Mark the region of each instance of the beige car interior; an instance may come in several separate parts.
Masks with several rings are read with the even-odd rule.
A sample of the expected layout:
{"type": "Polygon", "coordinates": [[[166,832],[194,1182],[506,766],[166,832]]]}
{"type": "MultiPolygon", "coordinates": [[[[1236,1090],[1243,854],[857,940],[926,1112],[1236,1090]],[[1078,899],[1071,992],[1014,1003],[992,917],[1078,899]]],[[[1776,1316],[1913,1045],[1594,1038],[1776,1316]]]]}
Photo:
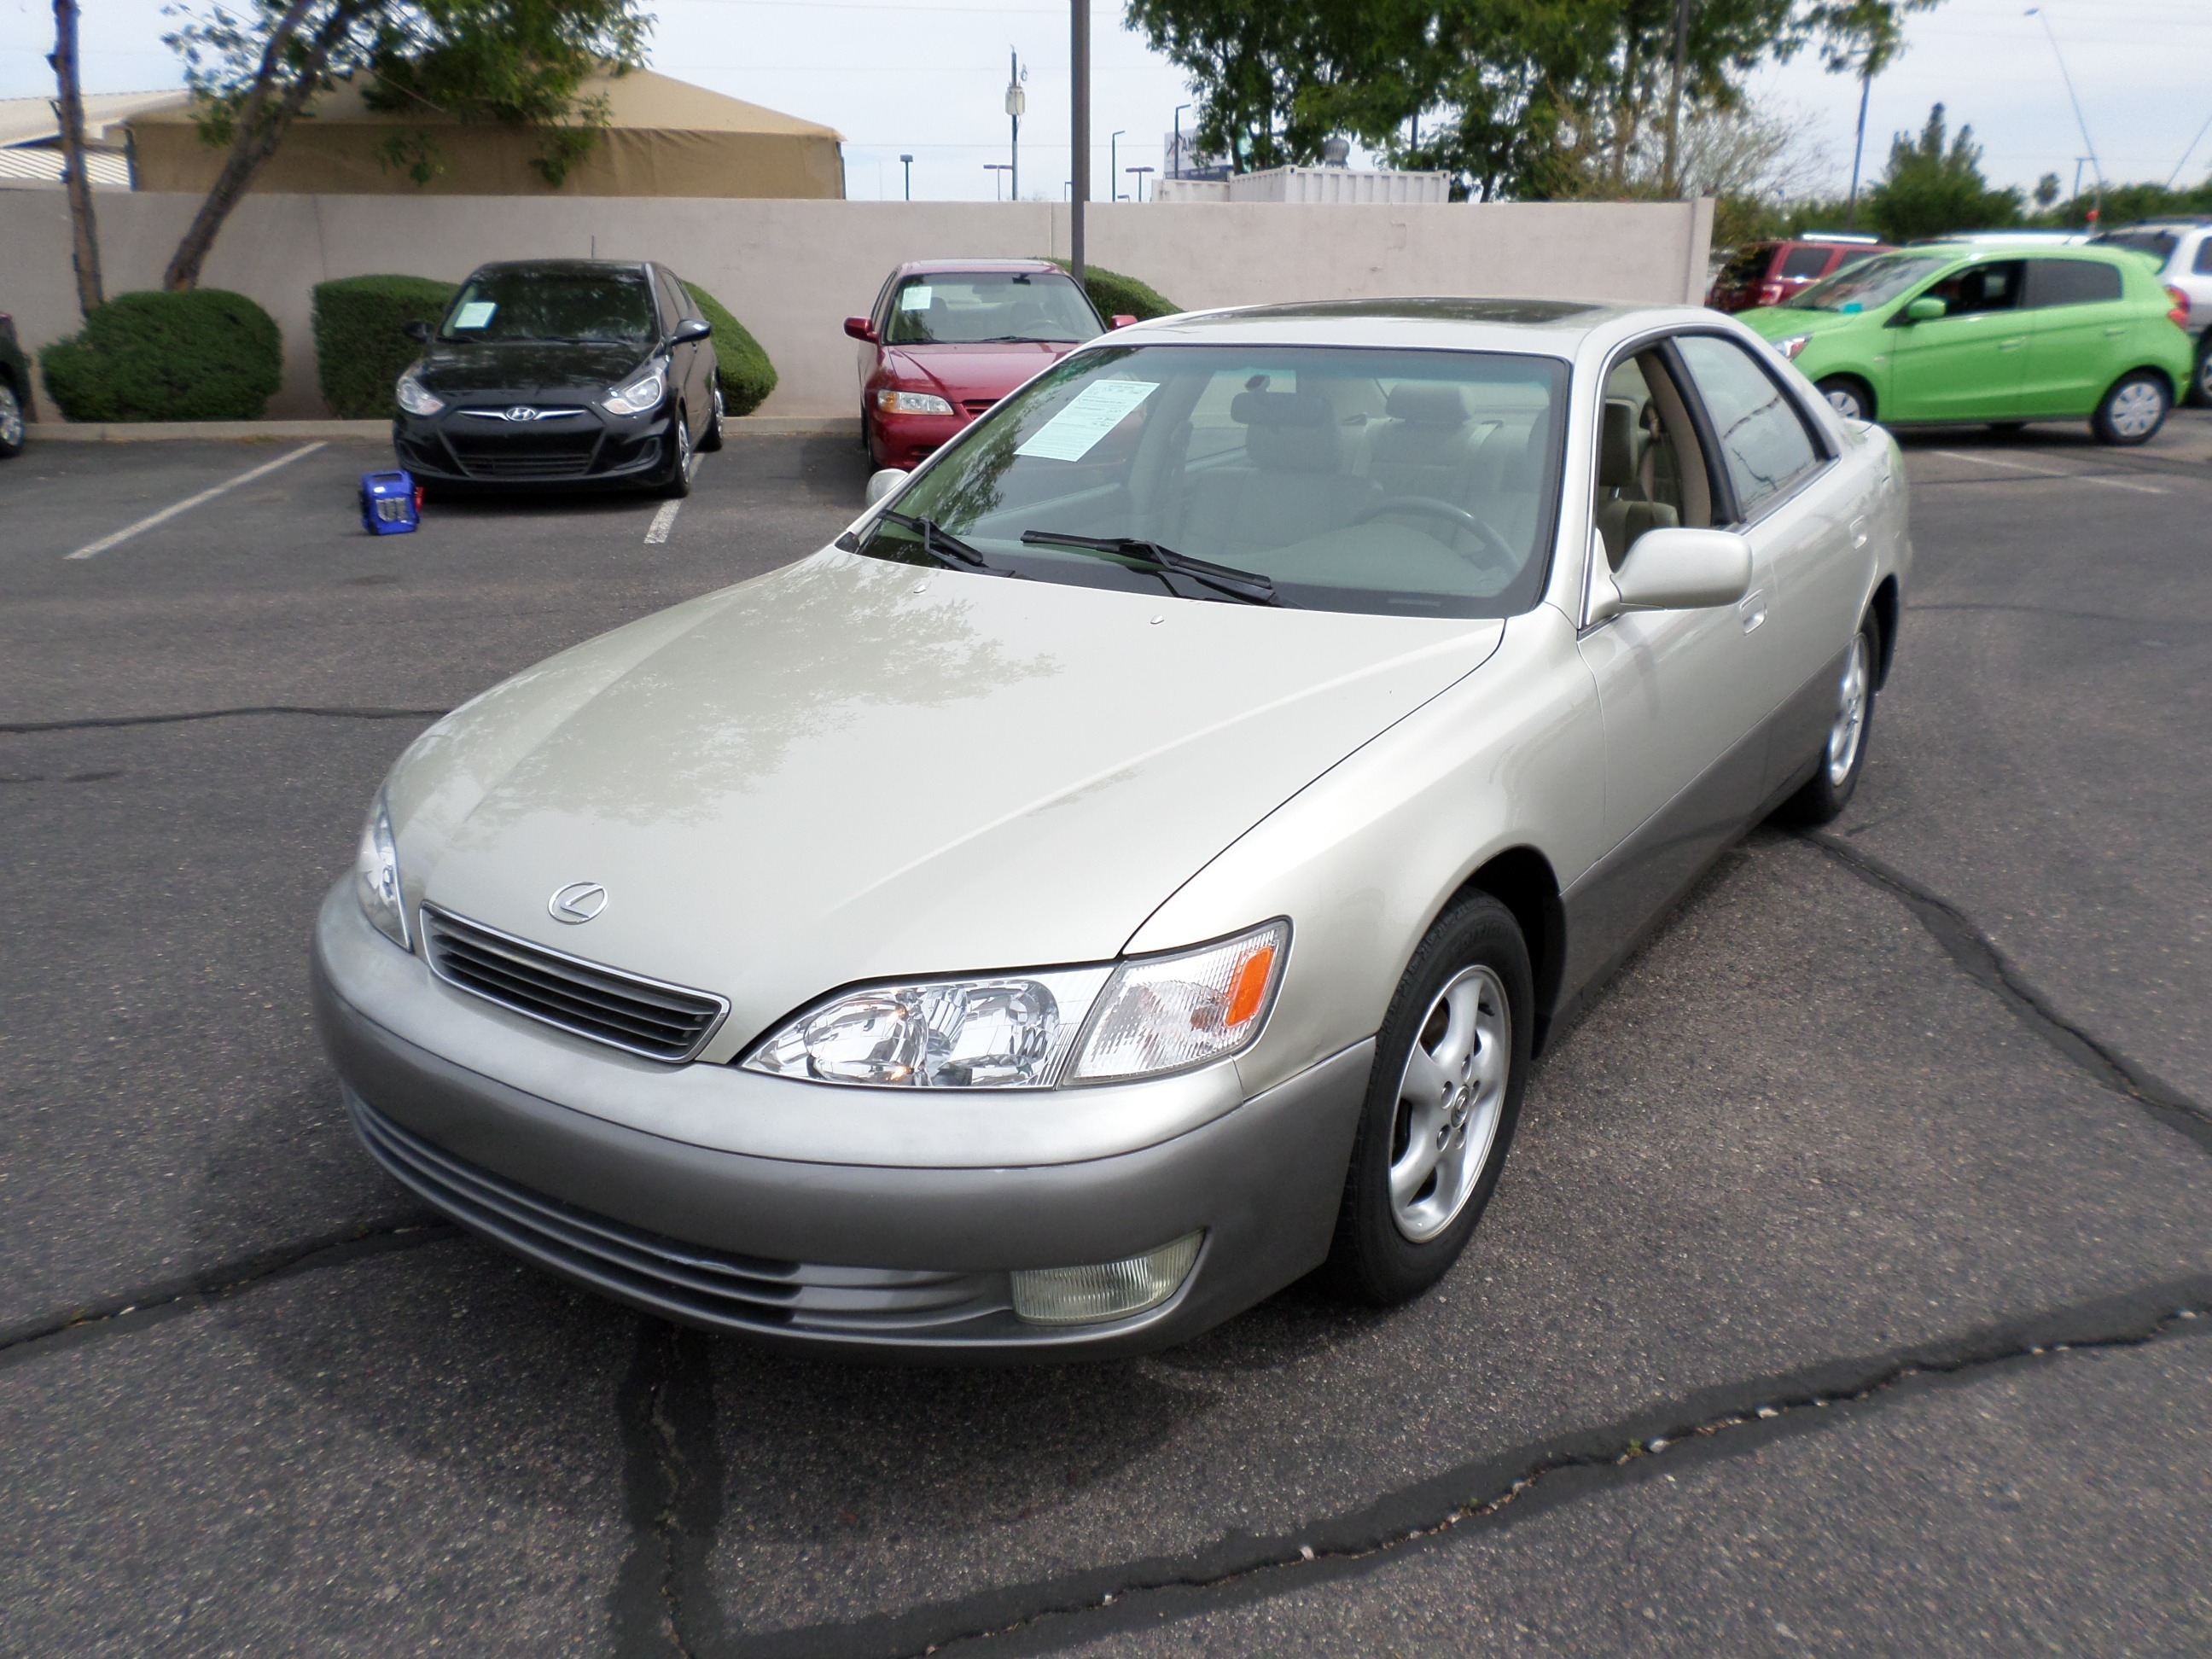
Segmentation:
{"type": "Polygon", "coordinates": [[[1607,379],[1601,417],[1595,517],[1611,567],[1617,570],[1637,538],[1650,529],[1676,526],[1710,527],[1713,521],[1711,489],[1704,459],[1686,405],[1659,353],[1645,352],[1622,360],[1607,379]]]}

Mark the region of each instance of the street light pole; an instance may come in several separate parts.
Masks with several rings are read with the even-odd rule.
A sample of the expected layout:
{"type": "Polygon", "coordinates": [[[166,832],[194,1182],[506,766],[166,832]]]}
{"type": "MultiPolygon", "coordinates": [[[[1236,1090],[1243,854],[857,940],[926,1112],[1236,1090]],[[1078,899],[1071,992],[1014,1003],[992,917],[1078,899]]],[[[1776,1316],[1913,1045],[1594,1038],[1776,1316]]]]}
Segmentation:
{"type": "Polygon", "coordinates": [[[1192,106],[1188,102],[1175,106],[1173,118],[1175,156],[1170,176],[1179,179],[1182,176],[1184,159],[1180,127],[1180,113],[1192,106]]]}
{"type": "Polygon", "coordinates": [[[1010,49],[1010,79],[1005,99],[1005,108],[1010,120],[1010,154],[1011,197],[1018,201],[1018,132],[1020,118],[1025,111],[1025,99],[1018,54],[1010,49]]]}
{"type": "Polygon", "coordinates": [[[911,202],[911,167],[914,158],[911,154],[902,154],[899,158],[904,171],[904,199],[911,202]]]}
{"type": "Polygon", "coordinates": [[[1109,137],[1109,200],[1117,201],[1121,198],[1118,190],[1118,137],[1126,135],[1127,130],[1115,130],[1109,137]]]}
{"type": "Polygon", "coordinates": [[[1000,176],[1011,171],[1009,164],[1002,163],[985,163],[984,169],[994,173],[994,201],[1003,199],[1000,192],[1000,176]]]}
{"type": "Polygon", "coordinates": [[[1135,200],[1140,204],[1143,200],[1144,176],[1155,170],[1150,166],[1133,166],[1124,172],[1136,176],[1135,200]]]}
{"type": "Polygon", "coordinates": [[[1071,271],[1079,286],[1085,279],[1085,210],[1090,191],[1090,87],[1089,0],[1070,0],[1072,94],[1071,271]]]}

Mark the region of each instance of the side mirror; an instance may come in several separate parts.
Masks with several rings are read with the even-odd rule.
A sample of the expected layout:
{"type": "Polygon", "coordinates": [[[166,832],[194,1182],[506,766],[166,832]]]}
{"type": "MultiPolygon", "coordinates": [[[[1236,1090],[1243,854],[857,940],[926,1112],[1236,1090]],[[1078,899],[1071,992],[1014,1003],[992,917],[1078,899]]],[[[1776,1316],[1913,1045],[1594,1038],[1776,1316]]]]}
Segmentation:
{"type": "Polygon", "coordinates": [[[844,320],[843,328],[847,336],[860,341],[872,343],[878,340],[878,331],[871,320],[864,317],[848,317],[844,320]]]}
{"type": "Polygon", "coordinates": [[[1907,322],[1917,323],[1940,319],[1948,314],[1948,305],[1943,300],[1931,296],[1923,296],[1910,302],[1905,313],[1907,322]]]}
{"type": "Polygon", "coordinates": [[[887,468],[877,471],[871,476],[866,486],[864,506],[872,508],[892,493],[906,481],[910,475],[906,469],[887,468]]]}
{"type": "Polygon", "coordinates": [[[1112,316],[1110,319],[1111,327],[1117,330],[1133,325],[1139,320],[1137,317],[1132,314],[1118,313],[1112,316]]]}
{"type": "Polygon", "coordinates": [[[424,320],[414,319],[404,324],[401,331],[405,337],[419,343],[428,343],[432,337],[432,329],[430,324],[424,320]]]}
{"type": "Polygon", "coordinates": [[[712,323],[705,318],[683,319],[679,321],[672,337],[674,343],[680,343],[696,341],[709,337],[713,331],[712,323]]]}
{"type": "Polygon", "coordinates": [[[1601,608],[1605,614],[1627,611],[1702,609],[1734,604],[1747,592],[1753,567],[1750,544],[1741,534],[1711,529],[1664,527],[1648,531],[1635,541],[1613,577],[1618,599],[1601,608]]]}

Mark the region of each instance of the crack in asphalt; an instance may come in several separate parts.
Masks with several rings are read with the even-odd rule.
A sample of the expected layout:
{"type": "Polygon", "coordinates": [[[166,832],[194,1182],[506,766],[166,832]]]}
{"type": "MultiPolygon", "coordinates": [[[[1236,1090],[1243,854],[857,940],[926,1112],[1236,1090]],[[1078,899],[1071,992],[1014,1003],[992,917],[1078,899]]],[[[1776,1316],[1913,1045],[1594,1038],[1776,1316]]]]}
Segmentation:
{"type": "Polygon", "coordinates": [[[0,722],[0,734],[23,734],[74,730],[114,728],[191,722],[259,715],[285,715],[332,719],[368,720],[438,719],[453,711],[447,708],[409,708],[345,706],[263,705],[139,715],[125,715],[45,721],[0,722]]]}
{"type": "Polygon", "coordinates": [[[2021,1022],[2068,1060],[2103,1086],[2131,1100],[2154,1119],[2191,1139],[2201,1150],[2212,1154],[2212,1112],[2062,1013],[2005,957],[1990,938],[1959,907],[1890,865],[1832,834],[1809,830],[1799,837],[1825,853],[1865,884],[1900,900],[1965,975],[2002,1000],[2021,1022]]]}
{"type": "Polygon", "coordinates": [[[279,1246],[173,1279],[0,1328],[0,1370],[106,1337],[137,1330],[204,1309],[272,1281],[459,1237],[459,1228],[441,1219],[412,1218],[401,1223],[360,1227],[279,1246]]]}
{"type": "Polygon", "coordinates": [[[617,1397],[620,1436],[624,1453],[623,1493],[632,1542],[606,1601],[618,1659],[666,1656],[696,1659],[726,1650],[728,1635],[708,1576],[708,1563],[722,1516],[726,1475],[716,1434],[712,1348],[701,1331],[641,1317],[634,1361],[617,1397]]]}
{"type": "MultiPolygon", "coordinates": [[[[1673,1401],[1655,1402],[1608,1425],[1568,1431],[1502,1454],[1471,1461],[1346,1512],[1268,1538],[1230,1534],[1188,1555],[1144,1559],[1000,1589],[903,1612],[748,1636],[718,1651],[738,1659],[912,1659],[951,1650],[998,1654],[1042,1652],[1373,1571],[1439,1540],[1512,1524],[1557,1506],[1711,1459],[1743,1455],[1786,1434],[1814,1431],[1908,1397],[1912,1389],[1969,1382],[2007,1364],[2053,1363],[2060,1354],[2130,1348],[2197,1329],[2212,1311],[2212,1277],[2198,1277],[2064,1306],[1954,1337],[1937,1337],[1878,1356],[1820,1362],[1796,1372],[1715,1385],[1673,1401]]],[[[714,1659],[718,1650],[702,1644],[690,1650],[698,1659],[714,1659]]]]}

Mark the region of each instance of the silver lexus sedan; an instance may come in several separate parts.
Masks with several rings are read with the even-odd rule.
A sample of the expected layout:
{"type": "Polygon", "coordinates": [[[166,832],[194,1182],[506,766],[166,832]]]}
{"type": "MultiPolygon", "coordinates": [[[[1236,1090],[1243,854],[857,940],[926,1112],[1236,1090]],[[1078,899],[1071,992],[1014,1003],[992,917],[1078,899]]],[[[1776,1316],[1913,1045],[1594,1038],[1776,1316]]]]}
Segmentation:
{"type": "Polygon", "coordinates": [[[815,1348],[960,1358],[1116,1354],[1188,1339],[1318,1268],[1351,1296],[1385,1304],[1419,1295],[1462,1252],[1500,1176],[1533,1058],[1711,860],[1763,816],[1831,819],[1858,781],[1910,560],[1903,465],[1885,432],[1843,419],[1758,337],[1713,312],[1516,300],[1440,299],[1283,306],[1174,317],[1108,335],[1038,375],[913,472],[878,475],[852,529],[800,562],[617,629],[517,675],[438,722],[403,755],[368,814],[356,870],[327,896],[315,935],[317,1014],[361,1139],[390,1173],[441,1210],[532,1261],[659,1315],[815,1348]]]}

